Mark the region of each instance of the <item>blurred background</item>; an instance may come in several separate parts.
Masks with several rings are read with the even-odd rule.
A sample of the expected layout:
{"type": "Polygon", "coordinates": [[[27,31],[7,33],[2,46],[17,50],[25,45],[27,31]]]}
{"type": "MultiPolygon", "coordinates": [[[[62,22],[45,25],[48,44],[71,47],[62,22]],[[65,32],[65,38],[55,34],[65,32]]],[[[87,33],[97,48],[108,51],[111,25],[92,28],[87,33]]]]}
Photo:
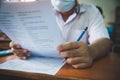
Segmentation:
{"type": "Polygon", "coordinates": [[[91,3],[101,7],[103,9],[103,13],[105,17],[105,21],[106,23],[115,22],[115,10],[117,6],[120,6],[120,0],[77,0],[81,3],[91,3]]]}

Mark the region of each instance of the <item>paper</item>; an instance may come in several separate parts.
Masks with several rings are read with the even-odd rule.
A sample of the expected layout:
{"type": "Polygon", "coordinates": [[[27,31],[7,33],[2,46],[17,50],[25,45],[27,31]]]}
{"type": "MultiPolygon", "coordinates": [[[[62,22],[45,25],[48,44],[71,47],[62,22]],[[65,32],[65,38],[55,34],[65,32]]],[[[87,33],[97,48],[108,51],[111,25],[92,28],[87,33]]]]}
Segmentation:
{"type": "Polygon", "coordinates": [[[37,73],[42,73],[46,74],[55,75],[64,64],[61,58],[56,58],[58,59],[54,58],[50,58],[46,57],[48,58],[42,57],[31,57],[30,59],[26,60],[21,60],[17,59],[6,62],[2,64],[0,64],[0,69],[2,69],[14,70],[21,71],[30,72],[37,73]]]}
{"type": "Polygon", "coordinates": [[[54,75],[62,66],[63,64],[62,57],[61,59],[56,49],[56,47],[60,44],[64,42],[64,41],[58,26],[56,20],[54,12],[52,8],[50,0],[39,0],[41,1],[30,2],[24,3],[26,2],[16,3],[1,3],[0,10],[0,28],[3,32],[7,34],[7,36],[15,42],[20,44],[22,47],[27,49],[32,52],[32,55],[30,59],[26,60],[14,60],[6,62],[2,64],[0,64],[0,69],[5,69],[16,70],[41,73],[50,74],[54,75]]]}
{"type": "Polygon", "coordinates": [[[61,33],[56,21],[55,15],[53,10],[52,7],[50,0],[39,0],[41,1],[30,2],[8,3],[3,3],[1,4],[0,15],[0,29],[10,37],[14,42],[19,43],[22,47],[27,49],[36,55],[46,56],[59,57],[58,53],[57,55],[56,47],[64,41],[61,33]]]}

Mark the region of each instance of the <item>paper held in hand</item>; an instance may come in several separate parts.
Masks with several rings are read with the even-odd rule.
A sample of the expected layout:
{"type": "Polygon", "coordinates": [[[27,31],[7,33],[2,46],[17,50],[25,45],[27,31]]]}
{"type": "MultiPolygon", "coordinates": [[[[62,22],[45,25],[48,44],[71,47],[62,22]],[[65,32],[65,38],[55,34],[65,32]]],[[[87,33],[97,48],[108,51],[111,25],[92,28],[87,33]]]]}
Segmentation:
{"type": "Polygon", "coordinates": [[[54,12],[52,8],[52,6],[50,0],[39,0],[41,1],[30,2],[8,3],[3,3],[1,4],[0,15],[0,29],[10,37],[14,42],[19,43],[22,47],[27,49],[34,53],[39,55],[46,56],[58,57],[58,54],[56,54],[56,48],[59,44],[63,43],[63,38],[61,34],[58,26],[56,20],[54,12]]]}
{"type": "Polygon", "coordinates": [[[24,61],[17,60],[17,63],[16,65],[14,64],[16,61],[13,60],[13,62],[11,61],[6,63],[0,64],[0,69],[7,69],[28,71],[32,72],[37,71],[41,73],[42,72],[38,70],[42,70],[42,68],[47,68],[45,69],[47,70],[43,69],[42,73],[53,74],[55,74],[60,68],[63,65],[62,60],[59,55],[56,49],[56,47],[60,44],[64,42],[63,38],[61,34],[58,26],[56,20],[55,16],[50,0],[39,0],[41,1],[29,2],[16,2],[12,3],[7,2],[1,3],[0,12],[0,28],[9,38],[15,42],[20,44],[23,48],[27,49],[32,52],[32,56],[35,56],[36,56],[36,58],[34,57],[33,60],[32,57],[29,59],[24,61]],[[42,63],[50,67],[49,68],[49,69],[44,66],[40,67],[42,63]],[[34,67],[31,67],[30,66],[26,68],[24,67],[29,64],[32,65],[34,65],[34,67]],[[19,66],[26,69],[22,69],[19,67],[15,67],[18,69],[13,69],[13,68],[18,65],[19,66]],[[55,70],[56,71],[49,72],[50,70],[51,69],[55,70]],[[53,59],[49,57],[54,57],[54,59],[53,59]],[[11,66],[12,67],[5,66],[7,65],[11,66]],[[55,62],[51,60],[56,60],[55,62]],[[40,56],[44,56],[45,57],[40,57],[40,56]],[[43,59],[43,61],[41,60],[38,59],[43,59]],[[37,66],[37,68],[35,68],[35,66],[37,66]],[[35,69],[30,69],[33,68],[35,69]],[[33,70],[35,71],[30,71],[33,70]],[[35,60],[39,60],[37,61],[35,60]],[[36,62],[36,64],[34,63],[36,62]],[[48,73],[47,71],[48,69],[48,73]],[[48,57],[50,58],[47,58],[48,57]],[[53,66],[50,66],[51,65],[53,66]],[[39,66],[39,69],[38,67],[39,66]],[[56,67],[53,67],[54,66],[56,67]]]}

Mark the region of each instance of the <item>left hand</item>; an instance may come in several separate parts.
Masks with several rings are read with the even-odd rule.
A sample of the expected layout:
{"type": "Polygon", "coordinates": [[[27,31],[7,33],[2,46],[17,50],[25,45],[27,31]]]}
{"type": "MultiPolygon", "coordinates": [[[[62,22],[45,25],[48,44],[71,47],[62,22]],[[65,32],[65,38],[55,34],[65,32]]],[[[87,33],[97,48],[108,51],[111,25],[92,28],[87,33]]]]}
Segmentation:
{"type": "Polygon", "coordinates": [[[91,66],[93,62],[93,60],[92,55],[91,55],[89,46],[85,43],[81,42],[67,42],[67,43],[59,45],[57,49],[59,52],[61,57],[67,58],[66,59],[66,63],[70,64],[75,68],[86,68],[91,66]]]}

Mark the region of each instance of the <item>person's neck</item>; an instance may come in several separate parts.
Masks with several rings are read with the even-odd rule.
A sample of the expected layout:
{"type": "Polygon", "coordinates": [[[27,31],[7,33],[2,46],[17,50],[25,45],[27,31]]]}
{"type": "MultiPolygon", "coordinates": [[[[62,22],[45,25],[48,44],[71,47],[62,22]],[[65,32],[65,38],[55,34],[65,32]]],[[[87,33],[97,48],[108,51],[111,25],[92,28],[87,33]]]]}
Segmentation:
{"type": "Polygon", "coordinates": [[[63,12],[65,13],[60,12],[60,14],[61,14],[64,21],[68,21],[67,20],[71,14],[73,14],[75,9],[77,5],[77,3],[72,9],[67,12],[63,12]]]}

